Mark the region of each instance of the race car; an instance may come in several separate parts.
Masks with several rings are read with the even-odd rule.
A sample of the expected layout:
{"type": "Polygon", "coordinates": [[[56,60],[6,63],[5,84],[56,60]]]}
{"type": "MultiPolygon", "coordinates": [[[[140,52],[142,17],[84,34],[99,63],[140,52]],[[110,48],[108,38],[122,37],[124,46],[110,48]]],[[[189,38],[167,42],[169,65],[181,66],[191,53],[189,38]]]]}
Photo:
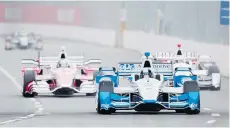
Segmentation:
{"type": "Polygon", "coordinates": [[[23,86],[23,91],[22,93],[24,97],[33,97],[39,94],[51,93],[57,96],[70,96],[76,93],[86,93],[87,96],[94,96],[96,91],[93,75],[94,71],[98,70],[100,63],[101,65],[101,60],[97,59],[92,59],[87,61],[83,61],[84,57],[82,56],[68,56],[62,51],[59,57],[39,57],[38,61],[31,59],[26,59],[22,60],[22,64],[30,64],[37,65],[34,67],[26,67],[22,68],[22,72],[24,81],[23,86]]]}
{"type": "Polygon", "coordinates": [[[197,69],[202,70],[206,70],[208,71],[206,75],[199,75],[198,78],[198,83],[201,88],[209,88],[211,90],[215,91],[219,91],[221,88],[221,76],[220,71],[218,67],[214,61],[212,60],[210,56],[202,55],[203,56],[199,56],[198,62],[197,65],[197,69]]]}
{"type": "MultiPolygon", "coordinates": [[[[151,70],[143,68],[141,71],[140,76],[144,76],[139,79],[132,84],[123,86],[121,85],[116,86],[119,82],[118,76],[120,72],[113,70],[108,71],[104,70],[103,72],[111,72],[106,75],[103,74],[96,76],[96,80],[99,82],[98,86],[98,90],[96,96],[96,109],[97,113],[102,114],[110,114],[114,113],[118,110],[134,110],[138,112],[150,111],[154,112],[158,112],[162,110],[174,110],[178,113],[195,114],[200,114],[200,94],[199,87],[196,80],[198,78],[191,72],[191,68],[183,68],[177,67],[173,77],[173,86],[170,86],[167,82],[163,80],[163,75],[155,74],[154,76],[151,72],[151,70]],[[115,71],[112,75],[111,71],[115,71]]],[[[125,73],[128,74],[128,72],[125,73]]]]}
{"type": "Polygon", "coordinates": [[[36,35],[33,33],[26,33],[28,32],[20,31],[22,32],[17,32],[10,35],[6,37],[5,44],[5,50],[12,50],[17,48],[20,49],[28,49],[33,48],[37,50],[41,50],[43,48],[43,44],[41,43],[42,41],[41,37],[36,35]]]}
{"type": "Polygon", "coordinates": [[[167,62],[178,63],[178,61],[184,62],[182,63],[187,63],[191,68],[195,70],[199,70],[200,71],[195,74],[198,75],[198,79],[197,79],[199,87],[202,88],[208,88],[211,90],[216,91],[220,90],[221,86],[221,82],[220,71],[218,67],[215,62],[211,59],[211,56],[203,55],[201,55],[195,52],[182,52],[180,48],[182,47],[180,46],[182,45],[178,44],[178,49],[177,53],[173,53],[165,52],[156,53],[155,56],[156,60],[158,60],[162,62],[167,62]],[[208,73],[203,73],[206,72],[208,73]]]}

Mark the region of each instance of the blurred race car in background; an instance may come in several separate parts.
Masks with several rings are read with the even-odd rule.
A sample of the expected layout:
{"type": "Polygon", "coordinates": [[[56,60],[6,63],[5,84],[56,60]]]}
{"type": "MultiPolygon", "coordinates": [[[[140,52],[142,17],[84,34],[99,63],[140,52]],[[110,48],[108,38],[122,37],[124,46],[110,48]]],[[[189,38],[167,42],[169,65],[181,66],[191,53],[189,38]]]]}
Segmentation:
{"type": "Polygon", "coordinates": [[[201,55],[200,55],[198,60],[197,63],[197,69],[202,70],[208,70],[207,75],[199,75],[198,78],[198,83],[201,88],[210,88],[210,90],[219,91],[221,88],[221,75],[220,70],[216,63],[211,59],[211,56],[201,55]]]}
{"type": "Polygon", "coordinates": [[[221,76],[220,71],[218,67],[214,61],[212,60],[211,56],[203,55],[201,55],[195,52],[182,52],[180,48],[181,48],[181,45],[179,43],[178,47],[178,51],[174,53],[166,52],[159,52],[154,55],[155,59],[161,62],[174,62],[180,60],[189,65],[194,70],[201,70],[195,74],[199,76],[198,77],[197,79],[199,87],[204,88],[208,88],[211,90],[217,91],[220,90],[221,86],[221,76]],[[205,74],[204,72],[208,71],[205,74]],[[203,72],[202,71],[203,69],[203,72]]]}
{"type": "Polygon", "coordinates": [[[30,49],[30,48],[38,50],[42,50],[43,46],[41,37],[42,36],[36,35],[33,33],[29,33],[22,31],[21,32],[17,32],[7,36],[5,40],[5,50],[22,49],[30,49]]]}
{"type": "Polygon", "coordinates": [[[60,56],[58,57],[39,57],[38,61],[31,59],[23,59],[21,64],[30,64],[37,65],[34,67],[23,67],[22,70],[24,82],[23,85],[23,91],[22,93],[24,97],[33,97],[39,94],[53,93],[54,95],[63,96],[70,96],[76,93],[86,93],[87,96],[91,96],[95,95],[96,89],[93,78],[94,71],[98,70],[102,60],[97,59],[93,59],[86,61],[82,60],[85,58],[82,56],[67,56],[66,51],[61,51],[60,56]],[[81,65],[81,67],[78,66],[81,65]]]}

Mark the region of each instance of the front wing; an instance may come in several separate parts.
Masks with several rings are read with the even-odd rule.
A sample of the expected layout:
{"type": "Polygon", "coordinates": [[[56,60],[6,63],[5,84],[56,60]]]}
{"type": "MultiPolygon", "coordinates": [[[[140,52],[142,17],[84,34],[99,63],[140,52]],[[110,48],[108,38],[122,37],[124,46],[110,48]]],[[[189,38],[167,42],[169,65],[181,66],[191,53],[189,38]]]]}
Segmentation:
{"type": "Polygon", "coordinates": [[[162,109],[173,110],[190,108],[191,109],[198,109],[199,107],[199,92],[189,93],[187,93],[179,95],[168,95],[168,101],[164,101],[161,96],[160,98],[159,96],[157,100],[146,100],[141,97],[138,93],[133,93],[121,94],[104,92],[100,92],[98,95],[98,99],[100,102],[100,109],[104,109],[107,110],[111,108],[118,110],[130,110],[132,109],[137,110],[139,109],[152,111],[162,109]],[[195,100],[194,98],[195,96],[195,100]]]}
{"type": "Polygon", "coordinates": [[[35,92],[39,94],[44,93],[42,94],[50,93],[54,93],[59,90],[65,89],[66,91],[66,89],[71,90],[77,93],[95,93],[96,91],[96,85],[91,82],[85,82],[81,84],[79,88],[77,88],[73,86],[64,86],[66,85],[61,86],[57,86],[50,84],[49,84],[45,81],[36,81],[38,82],[33,82],[31,86],[32,86],[32,91],[30,92],[35,92]]]}

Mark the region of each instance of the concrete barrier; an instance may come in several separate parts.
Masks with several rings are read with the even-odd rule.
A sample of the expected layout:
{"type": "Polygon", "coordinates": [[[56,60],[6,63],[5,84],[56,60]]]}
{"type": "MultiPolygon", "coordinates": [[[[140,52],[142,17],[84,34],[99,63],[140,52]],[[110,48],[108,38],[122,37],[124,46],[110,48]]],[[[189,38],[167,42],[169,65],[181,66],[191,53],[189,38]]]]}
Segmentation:
{"type": "MultiPolygon", "coordinates": [[[[183,51],[197,52],[208,55],[212,56],[213,60],[215,60],[219,66],[221,71],[224,76],[229,76],[229,45],[214,44],[210,44],[179,39],[179,38],[163,36],[157,36],[150,33],[146,33],[138,31],[125,31],[124,36],[124,40],[123,44],[124,48],[136,50],[142,53],[146,51],[155,52],[165,51],[169,52],[173,52],[177,50],[175,46],[179,43],[182,44],[183,51]]],[[[0,34],[5,34],[13,32],[18,31],[22,28],[29,32],[33,32],[41,35],[45,37],[51,37],[59,39],[81,40],[87,42],[103,45],[107,45],[113,47],[116,41],[116,35],[115,31],[111,30],[103,29],[105,30],[82,27],[63,25],[44,25],[38,24],[40,25],[30,24],[12,24],[0,23],[0,34]]]]}

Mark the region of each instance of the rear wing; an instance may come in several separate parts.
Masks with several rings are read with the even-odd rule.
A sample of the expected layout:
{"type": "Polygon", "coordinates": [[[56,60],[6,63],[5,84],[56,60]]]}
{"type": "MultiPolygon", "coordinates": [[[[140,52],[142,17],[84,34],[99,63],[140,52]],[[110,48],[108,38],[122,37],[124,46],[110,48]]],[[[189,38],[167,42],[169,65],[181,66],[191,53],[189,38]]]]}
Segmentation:
{"type": "MultiPolygon", "coordinates": [[[[76,65],[76,67],[85,67],[85,66],[92,70],[97,70],[99,69],[101,62],[101,60],[99,59],[91,59],[86,61],[82,60],[85,58],[83,57],[77,57],[72,56],[68,57],[68,62],[71,64],[76,65]],[[99,65],[99,66],[95,66],[95,65],[99,65]]],[[[39,67],[44,67],[54,65],[58,63],[59,59],[59,57],[40,57],[40,60],[28,59],[24,59],[20,62],[23,64],[30,64],[37,65],[39,67]]]]}
{"type": "MultiPolygon", "coordinates": [[[[40,65],[55,64],[60,60],[60,57],[39,57],[40,65]]],[[[73,63],[76,64],[74,63],[78,64],[79,62],[79,64],[84,62],[84,57],[82,56],[68,56],[68,58],[67,58],[69,63],[73,63]]]]}
{"type": "MultiPolygon", "coordinates": [[[[140,73],[142,68],[142,63],[140,62],[119,62],[118,65],[118,71],[120,76],[129,76],[135,74],[140,73]]],[[[157,74],[161,74],[165,76],[172,76],[173,74],[173,67],[172,63],[159,63],[153,62],[153,72],[157,74]]]]}
{"type": "MultiPolygon", "coordinates": [[[[161,60],[172,60],[176,59],[177,55],[178,54],[171,52],[173,53],[169,52],[159,52],[155,53],[155,55],[156,59],[161,60]]],[[[196,60],[199,56],[200,55],[196,52],[182,52],[182,57],[185,59],[192,60],[196,60]]]]}

